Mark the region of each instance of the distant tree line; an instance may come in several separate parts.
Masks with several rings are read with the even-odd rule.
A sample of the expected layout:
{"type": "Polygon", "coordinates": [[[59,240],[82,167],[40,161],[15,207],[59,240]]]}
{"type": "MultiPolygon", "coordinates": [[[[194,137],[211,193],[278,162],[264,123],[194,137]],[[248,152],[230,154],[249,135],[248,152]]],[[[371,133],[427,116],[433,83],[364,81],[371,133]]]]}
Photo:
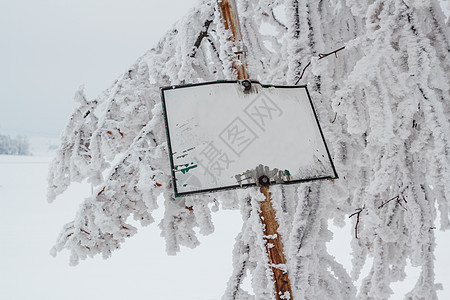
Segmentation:
{"type": "Polygon", "coordinates": [[[26,136],[22,136],[20,135],[14,138],[13,138],[8,135],[4,135],[0,134],[0,155],[28,155],[30,154],[29,149],[29,142],[27,137],[26,136]]]}

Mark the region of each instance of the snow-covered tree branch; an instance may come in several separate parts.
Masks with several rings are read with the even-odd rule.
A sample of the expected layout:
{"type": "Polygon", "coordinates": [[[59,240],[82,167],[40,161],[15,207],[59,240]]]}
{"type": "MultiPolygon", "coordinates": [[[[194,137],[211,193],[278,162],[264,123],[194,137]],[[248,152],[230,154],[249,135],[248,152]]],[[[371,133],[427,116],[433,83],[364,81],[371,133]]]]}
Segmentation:
{"type": "MultiPolygon", "coordinates": [[[[437,286],[434,279],[434,231],[438,217],[441,230],[449,229],[450,179],[450,29],[438,1],[356,0],[317,1],[309,0],[238,0],[238,7],[244,42],[247,47],[248,70],[251,78],[267,84],[295,84],[307,64],[312,63],[300,81],[308,86],[340,178],[334,181],[270,188],[283,239],[294,299],[386,299],[392,295],[391,283],[405,279],[407,261],[421,269],[420,277],[406,299],[435,299],[437,286]],[[350,275],[329,253],[326,243],[334,237],[327,221],[341,225],[351,216],[352,228],[353,269],[350,275]],[[368,257],[372,258],[371,269],[358,288],[355,284],[368,257]],[[319,61],[319,53],[327,53],[344,46],[344,50],[319,61]]],[[[167,252],[174,255],[182,246],[195,247],[199,244],[194,227],[202,234],[211,234],[214,230],[212,214],[218,207],[241,210],[244,222],[241,234],[237,237],[233,260],[234,270],[223,299],[271,299],[273,292],[267,274],[259,220],[255,214],[258,193],[251,189],[174,199],[159,89],[163,86],[236,78],[232,64],[233,52],[228,33],[223,27],[215,1],[203,0],[167,33],[154,48],[147,52],[99,97],[88,101],[81,88],[75,95],[78,107],[71,116],[49,174],[48,200],[53,201],[73,182],[87,180],[95,186],[94,194],[85,199],[74,219],[64,227],[54,248],[54,254],[64,249],[71,251],[71,263],[100,254],[107,257],[138,230],[128,219],[132,218],[143,226],[153,223],[152,211],[158,209],[157,197],[164,197],[165,215],[159,226],[167,242],[167,252]],[[242,289],[241,284],[248,270],[253,276],[253,293],[242,289]]]]}

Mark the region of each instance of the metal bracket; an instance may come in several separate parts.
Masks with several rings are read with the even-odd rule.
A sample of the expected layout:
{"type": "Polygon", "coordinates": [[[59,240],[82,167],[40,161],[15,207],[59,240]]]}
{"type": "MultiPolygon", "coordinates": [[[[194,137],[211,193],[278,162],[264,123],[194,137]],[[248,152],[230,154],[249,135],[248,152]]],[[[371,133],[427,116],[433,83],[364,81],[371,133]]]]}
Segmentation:
{"type": "MultiPolygon", "coordinates": [[[[241,46],[240,45],[238,46],[233,46],[232,49],[233,53],[238,54],[242,54],[246,55],[248,51],[248,49],[245,45],[241,46]]],[[[241,41],[240,41],[241,43],[243,42],[241,41]]]]}
{"type": "Polygon", "coordinates": [[[259,186],[267,186],[271,183],[279,184],[283,183],[285,179],[290,180],[290,172],[287,170],[282,171],[277,169],[271,169],[266,166],[260,165],[254,169],[245,171],[241,174],[235,176],[237,183],[241,185],[241,187],[245,180],[249,183],[255,183],[259,186]],[[267,185],[265,178],[262,185],[260,180],[263,177],[267,178],[267,185]]]}
{"type": "Polygon", "coordinates": [[[252,88],[252,84],[250,80],[246,79],[242,80],[239,81],[239,82],[242,87],[244,91],[245,92],[249,92],[252,88]]]}
{"type": "Polygon", "coordinates": [[[269,186],[270,184],[270,179],[265,175],[263,175],[259,177],[258,181],[261,187],[262,186],[269,186]]]}

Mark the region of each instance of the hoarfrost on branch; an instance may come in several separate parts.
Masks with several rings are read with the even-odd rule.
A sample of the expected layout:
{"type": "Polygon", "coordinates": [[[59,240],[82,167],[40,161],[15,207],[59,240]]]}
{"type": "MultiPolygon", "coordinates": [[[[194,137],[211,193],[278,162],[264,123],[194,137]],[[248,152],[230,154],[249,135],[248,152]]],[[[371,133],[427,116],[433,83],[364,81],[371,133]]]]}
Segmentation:
{"type": "MultiPolygon", "coordinates": [[[[294,299],[386,299],[392,295],[391,283],[405,279],[406,260],[422,269],[416,285],[405,297],[409,299],[437,299],[433,255],[435,244],[434,229],[438,220],[441,230],[449,229],[450,173],[450,29],[438,1],[356,0],[315,1],[311,0],[257,1],[241,0],[238,7],[244,40],[248,49],[248,69],[252,78],[267,84],[293,84],[298,80],[303,69],[310,61],[314,61],[312,73],[307,71],[300,82],[307,83],[340,178],[334,181],[270,188],[280,227],[279,232],[284,242],[294,299]],[[352,243],[353,269],[350,275],[329,253],[325,244],[333,238],[327,221],[341,224],[359,208],[358,217],[350,218],[355,230],[352,243]],[[373,258],[370,271],[357,289],[355,283],[368,256],[373,258]],[[334,56],[318,61],[319,54],[343,47],[347,47],[334,56]]],[[[266,269],[268,262],[264,254],[264,239],[256,208],[260,195],[253,189],[174,199],[159,93],[160,86],[228,79],[234,79],[232,46],[222,25],[215,1],[203,1],[182,20],[96,99],[88,100],[81,88],[74,96],[79,105],[72,115],[62,138],[62,144],[49,172],[49,201],[55,200],[72,182],[86,180],[96,186],[93,195],[84,200],[73,221],[64,227],[53,250],[53,255],[64,249],[71,251],[71,263],[100,254],[107,257],[138,230],[127,221],[131,217],[145,227],[153,222],[152,212],[158,208],[156,198],[163,194],[165,214],[159,226],[166,241],[169,255],[180,251],[180,246],[195,247],[199,244],[194,228],[198,226],[200,234],[211,234],[214,230],[211,212],[219,207],[240,209],[244,220],[242,231],[237,238],[233,256],[234,268],[223,299],[275,299],[266,269]],[[248,270],[252,275],[253,295],[240,286],[248,270]]]]}

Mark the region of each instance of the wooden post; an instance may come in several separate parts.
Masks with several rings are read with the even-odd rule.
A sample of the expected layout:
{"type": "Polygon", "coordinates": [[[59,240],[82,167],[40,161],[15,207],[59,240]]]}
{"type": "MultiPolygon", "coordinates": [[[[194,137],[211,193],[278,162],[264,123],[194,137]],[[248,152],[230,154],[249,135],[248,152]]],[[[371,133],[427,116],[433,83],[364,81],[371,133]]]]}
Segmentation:
{"type": "MultiPolygon", "coordinates": [[[[276,220],[275,215],[270,196],[269,187],[269,179],[265,176],[261,176],[260,184],[261,182],[260,192],[265,195],[265,201],[261,202],[259,216],[264,227],[265,245],[266,250],[269,260],[269,264],[272,270],[276,300],[287,299],[293,299],[290,283],[286,266],[286,260],[284,255],[282,242],[277,230],[279,226],[276,220]]],[[[232,35],[229,39],[233,41],[236,56],[233,62],[233,67],[237,70],[238,80],[250,79],[246,69],[245,54],[237,11],[236,0],[217,0],[219,9],[222,17],[222,21],[226,29],[231,31],[232,35]]]]}
{"type": "Polygon", "coordinates": [[[265,195],[265,201],[260,203],[260,213],[259,213],[261,221],[264,226],[265,247],[269,258],[269,263],[272,269],[274,285],[276,294],[276,299],[293,299],[287,268],[286,261],[283,250],[283,246],[280,235],[278,233],[278,228],[279,226],[276,220],[275,212],[272,205],[271,198],[271,194],[269,191],[269,178],[262,175],[259,181],[261,185],[260,192],[265,195]],[[289,293],[289,297],[287,297],[287,292],[289,293]]]}
{"type": "Polygon", "coordinates": [[[222,17],[222,21],[226,30],[230,30],[232,34],[230,40],[234,42],[234,47],[235,58],[233,62],[233,66],[237,71],[238,76],[238,80],[250,79],[246,70],[245,53],[239,21],[237,12],[237,8],[235,0],[217,0],[219,9],[222,17]]]}

